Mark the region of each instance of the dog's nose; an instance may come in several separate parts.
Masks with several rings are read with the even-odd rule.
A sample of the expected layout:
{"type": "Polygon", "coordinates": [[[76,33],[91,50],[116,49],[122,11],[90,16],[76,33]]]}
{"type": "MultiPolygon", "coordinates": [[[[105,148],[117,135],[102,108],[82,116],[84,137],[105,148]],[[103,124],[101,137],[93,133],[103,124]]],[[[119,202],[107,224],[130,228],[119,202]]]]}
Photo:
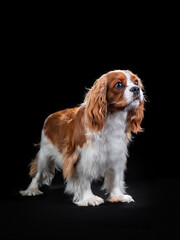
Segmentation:
{"type": "Polygon", "coordinates": [[[134,95],[138,95],[140,91],[139,87],[135,86],[131,88],[130,91],[133,92],[134,95]]]}

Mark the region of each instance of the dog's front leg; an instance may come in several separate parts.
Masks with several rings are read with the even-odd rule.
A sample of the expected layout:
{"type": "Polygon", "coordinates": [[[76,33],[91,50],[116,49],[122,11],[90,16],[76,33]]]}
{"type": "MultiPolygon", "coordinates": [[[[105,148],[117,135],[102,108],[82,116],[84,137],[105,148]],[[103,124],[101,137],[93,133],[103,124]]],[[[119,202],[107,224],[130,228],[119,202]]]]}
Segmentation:
{"type": "Polygon", "coordinates": [[[76,177],[72,177],[67,180],[66,188],[66,192],[74,195],[73,200],[74,203],[79,206],[96,206],[101,204],[105,201],[101,198],[93,194],[91,188],[91,182],[88,178],[80,176],[76,177]]]}
{"type": "Polygon", "coordinates": [[[107,191],[109,194],[109,196],[108,201],[111,202],[134,202],[133,198],[125,193],[124,173],[125,168],[125,164],[122,164],[121,160],[117,165],[110,169],[106,172],[105,177],[104,187],[107,191]]]}

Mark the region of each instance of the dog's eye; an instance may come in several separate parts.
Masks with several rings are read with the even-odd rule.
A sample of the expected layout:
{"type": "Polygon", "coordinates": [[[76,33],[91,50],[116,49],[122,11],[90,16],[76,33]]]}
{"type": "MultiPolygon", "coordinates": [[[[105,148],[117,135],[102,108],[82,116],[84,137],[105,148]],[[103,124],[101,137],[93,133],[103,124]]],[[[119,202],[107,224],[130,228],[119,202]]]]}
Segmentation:
{"type": "Polygon", "coordinates": [[[124,86],[122,82],[117,82],[114,87],[117,89],[123,88],[124,86]]]}
{"type": "Polygon", "coordinates": [[[134,84],[137,85],[138,85],[138,80],[135,80],[134,84]]]}

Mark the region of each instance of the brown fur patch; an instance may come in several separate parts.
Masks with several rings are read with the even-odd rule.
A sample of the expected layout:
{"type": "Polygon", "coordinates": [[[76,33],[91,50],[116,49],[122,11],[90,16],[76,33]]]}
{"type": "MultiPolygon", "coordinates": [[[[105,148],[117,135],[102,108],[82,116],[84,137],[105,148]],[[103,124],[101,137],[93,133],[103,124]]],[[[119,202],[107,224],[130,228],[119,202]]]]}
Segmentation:
{"type": "Polygon", "coordinates": [[[87,94],[85,99],[86,103],[85,109],[86,119],[86,123],[90,130],[95,132],[100,131],[103,127],[107,117],[107,102],[106,98],[107,86],[107,79],[105,74],[98,79],[96,81],[90,90],[87,94]]]}
{"type": "Polygon", "coordinates": [[[84,122],[84,107],[75,107],[77,108],[63,110],[55,113],[50,116],[45,123],[44,128],[44,132],[45,134],[52,143],[56,146],[63,157],[63,172],[64,178],[66,178],[70,177],[73,173],[76,165],[77,165],[79,158],[79,154],[77,151],[77,146],[82,147],[86,141],[84,122]]]}

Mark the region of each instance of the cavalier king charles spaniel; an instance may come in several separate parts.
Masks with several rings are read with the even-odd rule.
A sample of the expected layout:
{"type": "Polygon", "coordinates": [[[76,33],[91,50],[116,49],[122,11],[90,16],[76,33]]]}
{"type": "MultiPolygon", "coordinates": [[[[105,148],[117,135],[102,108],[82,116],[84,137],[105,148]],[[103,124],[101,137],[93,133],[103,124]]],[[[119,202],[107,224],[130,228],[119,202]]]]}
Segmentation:
{"type": "Polygon", "coordinates": [[[70,109],[59,111],[49,116],[45,121],[42,132],[40,145],[40,149],[36,157],[30,164],[30,174],[32,180],[29,186],[26,190],[19,192],[24,196],[35,196],[43,193],[37,188],[43,184],[50,185],[55,173],[55,169],[62,169],[63,175],[66,182],[65,192],[73,195],[73,202],[79,206],[94,206],[102,204],[105,201],[92,193],[91,186],[91,181],[104,177],[103,189],[105,189],[109,195],[108,202],[134,202],[133,198],[125,193],[124,172],[126,167],[127,155],[127,145],[131,138],[131,132],[136,133],[142,131],[141,124],[144,114],[144,105],[143,86],[139,77],[128,70],[115,70],[107,73],[98,78],[86,95],[84,101],[80,106],[70,109]]]}

